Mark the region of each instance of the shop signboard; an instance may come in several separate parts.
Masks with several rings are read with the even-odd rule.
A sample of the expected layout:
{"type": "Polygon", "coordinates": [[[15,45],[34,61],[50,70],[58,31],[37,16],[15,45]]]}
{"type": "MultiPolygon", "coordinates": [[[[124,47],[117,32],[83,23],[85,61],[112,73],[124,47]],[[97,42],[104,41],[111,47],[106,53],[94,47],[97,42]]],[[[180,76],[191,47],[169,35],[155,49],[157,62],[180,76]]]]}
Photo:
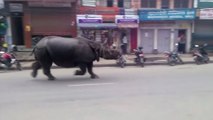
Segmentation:
{"type": "Polygon", "coordinates": [[[137,23],[135,24],[139,23],[139,16],[137,15],[116,15],[115,18],[116,22],[115,20],[115,23],[137,23]]]}
{"type": "Polygon", "coordinates": [[[9,8],[10,12],[23,12],[23,4],[19,3],[9,3],[9,8]]]}
{"type": "Polygon", "coordinates": [[[115,28],[118,26],[114,23],[103,23],[103,20],[104,16],[102,15],[87,15],[83,14],[85,15],[77,15],[77,26],[81,28],[115,28]]]}
{"type": "Polygon", "coordinates": [[[213,8],[207,8],[205,9],[200,9],[200,14],[199,18],[202,19],[213,19],[213,8]]]}
{"type": "Polygon", "coordinates": [[[213,2],[213,0],[198,0],[201,2],[213,2]]]}
{"type": "Polygon", "coordinates": [[[125,28],[137,28],[139,25],[139,16],[137,15],[116,15],[115,18],[115,23],[117,23],[118,27],[125,28]]]}
{"type": "Polygon", "coordinates": [[[213,6],[213,0],[197,0],[198,2],[198,7],[201,8],[212,8],[213,6]]]}
{"type": "Polygon", "coordinates": [[[158,10],[154,9],[156,10],[139,10],[139,17],[140,21],[150,21],[167,20],[191,20],[195,19],[196,13],[195,9],[168,9],[158,10]]]}
{"type": "Polygon", "coordinates": [[[87,23],[83,24],[79,24],[78,27],[83,28],[117,28],[117,25],[114,23],[98,23],[100,24],[92,23],[87,23]]]}
{"type": "Polygon", "coordinates": [[[102,15],[77,15],[77,24],[91,23],[97,23],[95,24],[99,23],[102,23],[103,21],[102,15]]]}

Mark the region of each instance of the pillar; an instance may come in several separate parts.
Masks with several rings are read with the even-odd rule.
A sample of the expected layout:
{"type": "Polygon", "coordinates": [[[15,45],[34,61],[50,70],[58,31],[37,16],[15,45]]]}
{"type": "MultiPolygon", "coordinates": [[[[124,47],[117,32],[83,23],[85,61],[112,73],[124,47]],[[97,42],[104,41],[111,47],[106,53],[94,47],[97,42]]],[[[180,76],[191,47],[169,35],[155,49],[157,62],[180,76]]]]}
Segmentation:
{"type": "Polygon", "coordinates": [[[175,40],[175,29],[173,28],[171,29],[170,42],[170,51],[173,51],[174,50],[174,46],[175,42],[174,44],[175,40]]]}
{"type": "Polygon", "coordinates": [[[32,44],[32,35],[31,31],[32,33],[31,28],[32,30],[31,25],[31,15],[29,11],[25,11],[24,13],[23,20],[24,36],[24,40],[26,49],[27,48],[31,48],[32,44]]]}
{"type": "Polygon", "coordinates": [[[11,19],[8,15],[7,20],[7,22],[8,26],[6,36],[5,34],[5,39],[8,45],[8,50],[11,50],[11,47],[13,43],[12,40],[12,36],[11,23],[11,19]]]}

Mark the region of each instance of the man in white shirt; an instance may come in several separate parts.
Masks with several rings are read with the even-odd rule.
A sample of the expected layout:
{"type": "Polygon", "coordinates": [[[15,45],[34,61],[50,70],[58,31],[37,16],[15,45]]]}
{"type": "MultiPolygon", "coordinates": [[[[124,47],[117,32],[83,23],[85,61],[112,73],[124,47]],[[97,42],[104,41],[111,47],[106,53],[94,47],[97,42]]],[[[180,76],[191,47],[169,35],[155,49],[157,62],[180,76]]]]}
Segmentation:
{"type": "Polygon", "coordinates": [[[122,52],[123,54],[127,54],[127,48],[128,40],[126,35],[125,32],[122,36],[122,45],[121,49],[122,47],[122,52]]]}

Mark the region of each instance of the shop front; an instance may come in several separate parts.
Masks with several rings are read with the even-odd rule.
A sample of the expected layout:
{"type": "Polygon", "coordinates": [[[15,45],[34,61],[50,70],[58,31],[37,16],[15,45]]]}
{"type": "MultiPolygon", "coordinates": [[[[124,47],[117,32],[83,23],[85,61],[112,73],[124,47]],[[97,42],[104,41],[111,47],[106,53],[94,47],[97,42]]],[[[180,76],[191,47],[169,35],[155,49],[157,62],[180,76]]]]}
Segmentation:
{"type": "Polygon", "coordinates": [[[125,33],[128,39],[128,52],[134,51],[132,50],[136,48],[137,48],[137,30],[139,26],[139,16],[137,15],[116,15],[115,19],[115,23],[117,24],[119,30],[118,35],[118,37],[119,41],[118,39],[117,44],[119,47],[122,43],[121,38],[122,40],[122,35],[125,33]]]}
{"type": "Polygon", "coordinates": [[[42,37],[51,35],[58,36],[75,37],[77,32],[76,31],[76,22],[75,24],[76,16],[75,12],[76,10],[76,1],[72,0],[67,1],[63,1],[57,0],[51,1],[35,0],[37,1],[27,0],[11,0],[9,1],[5,1],[5,5],[8,10],[9,10],[10,14],[10,21],[12,33],[12,38],[13,44],[15,44],[21,47],[30,48],[34,46],[40,39],[34,39],[34,37],[38,37],[42,38],[42,37]]]}
{"type": "Polygon", "coordinates": [[[213,33],[212,35],[213,27],[213,8],[202,8],[204,9],[200,9],[199,19],[196,19],[194,23],[195,27],[194,28],[193,38],[192,41],[192,45],[197,44],[201,45],[205,43],[208,43],[208,47],[206,48],[210,51],[213,51],[213,33]]]}
{"type": "Polygon", "coordinates": [[[104,23],[104,16],[102,15],[91,15],[84,14],[86,15],[80,14],[82,15],[77,15],[77,19],[78,35],[79,36],[87,38],[91,40],[99,42],[106,47],[111,47],[114,42],[115,40],[116,42],[116,38],[115,36],[117,32],[117,25],[114,23],[104,23]]]}
{"type": "Polygon", "coordinates": [[[77,20],[78,36],[83,36],[89,38],[89,39],[97,41],[101,43],[106,47],[111,47],[117,40],[118,28],[116,23],[115,22],[115,15],[118,15],[119,13],[120,12],[118,7],[105,7],[101,6],[91,7],[81,6],[78,11],[77,20]],[[79,21],[79,19],[84,19],[83,21],[79,21]]]}
{"type": "Polygon", "coordinates": [[[173,10],[169,9],[165,9],[163,10],[139,10],[139,15],[140,23],[139,27],[138,44],[139,46],[143,46],[145,54],[146,53],[162,53],[165,51],[171,51],[175,49],[175,45],[176,43],[180,43],[180,37],[184,36],[183,37],[183,41],[181,41],[184,45],[182,51],[183,53],[188,52],[189,52],[191,44],[191,39],[192,25],[193,21],[195,18],[195,10],[193,9],[179,9],[173,10]]]}

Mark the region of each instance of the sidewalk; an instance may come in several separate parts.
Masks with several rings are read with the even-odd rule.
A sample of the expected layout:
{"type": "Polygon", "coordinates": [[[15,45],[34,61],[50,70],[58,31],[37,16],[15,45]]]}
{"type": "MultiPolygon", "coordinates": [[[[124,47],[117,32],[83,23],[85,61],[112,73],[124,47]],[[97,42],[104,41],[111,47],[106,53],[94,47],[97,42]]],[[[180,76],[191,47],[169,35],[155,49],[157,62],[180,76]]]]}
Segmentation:
{"type": "MultiPolygon", "coordinates": [[[[167,61],[165,55],[163,54],[145,54],[145,56],[147,59],[146,63],[145,61],[145,66],[148,65],[167,65],[167,61]]],[[[34,55],[30,56],[30,53],[28,52],[24,53],[18,53],[18,56],[20,57],[17,57],[21,62],[23,69],[31,69],[31,66],[34,60],[34,55]]],[[[99,62],[95,61],[94,62],[94,67],[114,67],[119,66],[116,64],[116,60],[106,60],[101,58],[99,62]]],[[[190,64],[194,63],[194,62],[193,58],[191,54],[180,54],[181,59],[183,60],[185,64],[190,64]]],[[[136,65],[133,60],[134,60],[135,56],[134,54],[131,54],[127,55],[127,61],[126,66],[134,66],[136,65]]],[[[53,68],[58,68],[57,66],[53,64],[53,68]]],[[[213,56],[210,56],[210,60],[213,60],[213,56]]]]}

